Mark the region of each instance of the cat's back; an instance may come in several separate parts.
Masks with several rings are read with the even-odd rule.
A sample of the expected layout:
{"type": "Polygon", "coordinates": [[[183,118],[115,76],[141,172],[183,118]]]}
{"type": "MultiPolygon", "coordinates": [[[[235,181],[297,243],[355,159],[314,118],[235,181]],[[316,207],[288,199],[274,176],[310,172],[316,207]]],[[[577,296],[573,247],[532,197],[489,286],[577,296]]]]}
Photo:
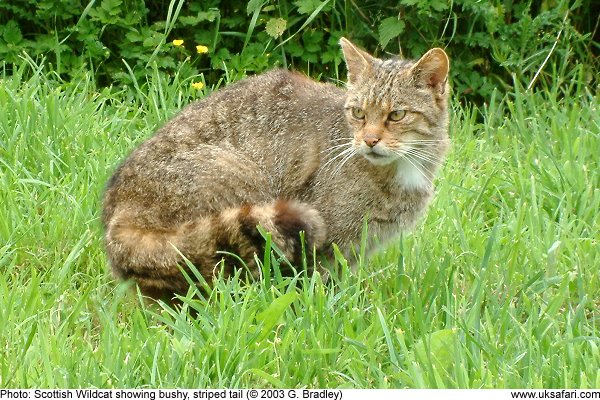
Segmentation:
{"type": "Polygon", "coordinates": [[[205,171],[204,186],[209,182],[210,161],[226,154],[254,163],[260,170],[271,171],[272,186],[278,191],[283,185],[288,171],[291,167],[302,176],[311,174],[318,164],[318,157],[323,145],[323,135],[343,130],[343,107],[345,90],[330,84],[317,82],[299,73],[280,69],[275,69],[236,82],[212,93],[206,97],[190,104],[159,128],[153,136],[136,148],[117,170],[108,183],[105,194],[104,221],[109,220],[117,203],[134,201],[140,203],[164,204],[166,200],[165,194],[187,189],[179,184],[173,184],[175,177],[181,177],[195,170],[205,171]],[[164,179],[169,172],[170,178],[164,179]]]}
{"type": "Polygon", "coordinates": [[[259,135],[274,130],[285,133],[296,127],[304,130],[306,124],[317,125],[335,115],[342,118],[345,90],[333,84],[317,82],[300,73],[281,69],[274,69],[264,73],[241,80],[212,93],[207,97],[189,105],[159,131],[158,135],[180,135],[182,131],[189,133],[202,143],[215,144],[224,140],[248,139],[247,135],[259,135]]]}
{"type": "Polygon", "coordinates": [[[249,77],[234,83],[220,90],[216,91],[206,98],[190,106],[191,109],[206,102],[211,103],[216,109],[223,108],[229,108],[236,105],[242,105],[249,107],[268,104],[276,108],[278,106],[283,107],[287,105],[301,103],[305,101],[323,101],[329,99],[343,100],[345,91],[335,85],[316,81],[299,72],[278,68],[267,71],[261,74],[249,77]]]}

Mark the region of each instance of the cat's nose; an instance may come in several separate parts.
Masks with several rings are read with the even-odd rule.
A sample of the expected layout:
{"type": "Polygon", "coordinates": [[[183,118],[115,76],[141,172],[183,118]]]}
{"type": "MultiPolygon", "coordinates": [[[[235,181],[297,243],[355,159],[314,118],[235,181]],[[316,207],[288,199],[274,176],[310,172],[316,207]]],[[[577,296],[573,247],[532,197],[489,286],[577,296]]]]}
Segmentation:
{"type": "Polygon", "coordinates": [[[372,147],[373,147],[379,142],[381,138],[377,135],[373,134],[366,134],[363,138],[363,140],[367,146],[372,147]]]}

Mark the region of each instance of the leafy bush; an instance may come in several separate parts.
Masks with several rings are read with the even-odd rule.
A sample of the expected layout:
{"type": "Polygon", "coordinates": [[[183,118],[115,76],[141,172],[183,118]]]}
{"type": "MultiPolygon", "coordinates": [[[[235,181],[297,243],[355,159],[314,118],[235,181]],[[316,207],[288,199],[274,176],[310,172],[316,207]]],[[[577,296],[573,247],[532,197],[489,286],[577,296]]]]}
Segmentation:
{"type": "Polygon", "coordinates": [[[9,73],[25,51],[32,57],[44,57],[64,79],[76,79],[82,71],[92,70],[100,86],[129,84],[145,76],[150,66],[168,74],[203,75],[206,82],[214,86],[223,78],[231,80],[278,65],[302,70],[314,76],[343,78],[340,67],[342,61],[337,42],[344,35],[378,55],[397,54],[409,58],[417,57],[432,46],[445,47],[453,61],[452,77],[456,92],[477,101],[488,97],[494,88],[511,86],[514,78],[529,86],[533,80],[544,81],[546,72],[559,67],[566,75],[576,64],[589,63],[587,73],[576,75],[589,80],[595,77],[594,53],[599,49],[591,37],[594,24],[591,0],[582,0],[574,2],[549,0],[517,2],[496,0],[488,2],[427,0],[373,1],[322,0],[231,0],[177,0],[152,2],[139,0],[94,0],[88,3],[75,0],[16,0],[0,3],[0,57],[9,73]]]}

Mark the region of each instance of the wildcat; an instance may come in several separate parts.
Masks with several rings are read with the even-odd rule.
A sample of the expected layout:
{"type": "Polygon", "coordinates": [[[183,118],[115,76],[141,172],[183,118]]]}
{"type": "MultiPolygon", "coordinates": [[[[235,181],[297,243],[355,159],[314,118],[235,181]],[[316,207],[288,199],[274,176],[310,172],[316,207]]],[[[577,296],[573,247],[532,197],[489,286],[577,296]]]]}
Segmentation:
{"type": "Polygon", "coordinates": [[[237,258],[225,256],[222,251],[238,254],[255,276],[259,274],[252,255],[263,253],[264,239],[257,229],[259,225],[272,234],[273,241],[293,265],[302,265],[303,248],[299,233],[303,230],[305,248],[329,254],[332,242],[345,249],[360,240],[365,215],[368,219],[369,232],[381,239],[389,238],[414,225],[432,198],[432,182],[448,148],[448,57],[442,49],[434,48],[416,61],[375,58],[343,38],[340,42],[348,71],[347,88],[314,81],[298,73],[277,69],[234,83],[185,108],[136,149],[118,168],[107,184],[103,204],[106,249],[114,274],[118,277],[136,281],[142,293],[152,298],[169,298],[178,293],[185,294],[189,286],[180,270],[187,267],[181,253],[210,281],[224,256],[226,275],[235,272],[237,258]]]}

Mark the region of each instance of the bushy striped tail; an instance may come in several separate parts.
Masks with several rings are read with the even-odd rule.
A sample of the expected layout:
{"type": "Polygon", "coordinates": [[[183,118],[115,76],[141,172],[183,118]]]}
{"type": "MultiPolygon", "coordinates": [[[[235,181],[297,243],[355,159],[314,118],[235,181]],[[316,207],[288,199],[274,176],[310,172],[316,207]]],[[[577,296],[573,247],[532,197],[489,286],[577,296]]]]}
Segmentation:
{"type": "Polygon", "coordinates": [[[263,255],[265,242],[256,226],[260,226],[271,233],[272,241],[294,266],[302,266],[303,248],[299,232],[304,231],[304,242],[308,253],[314,248],[319,249],[324,245],[326,234],[325,224],[318,211],[306,204],[294,201],[279,200],[268,204],[245,204],[237,208],[226,209],[216,215],[206,216],[173,228],[147,228],[134,225],[126,212],[116,212],[108,223],[105,237],[108,255],[114,274],[119,278],[136,280],[143,294],[153,298],[171,298],[174,293],[185,294],[190,287],[179,268],[188,268],[178,251],[191,261],[206,280],[210,282],[216,274],[221,260],[225,258],[225,275],[231,275],[240,266],[237,257],[226,257],[222,252],[235,254],[243,260],[252,275],[258,276],[260,272],[254,262],[254,254],[263,255]]]}

